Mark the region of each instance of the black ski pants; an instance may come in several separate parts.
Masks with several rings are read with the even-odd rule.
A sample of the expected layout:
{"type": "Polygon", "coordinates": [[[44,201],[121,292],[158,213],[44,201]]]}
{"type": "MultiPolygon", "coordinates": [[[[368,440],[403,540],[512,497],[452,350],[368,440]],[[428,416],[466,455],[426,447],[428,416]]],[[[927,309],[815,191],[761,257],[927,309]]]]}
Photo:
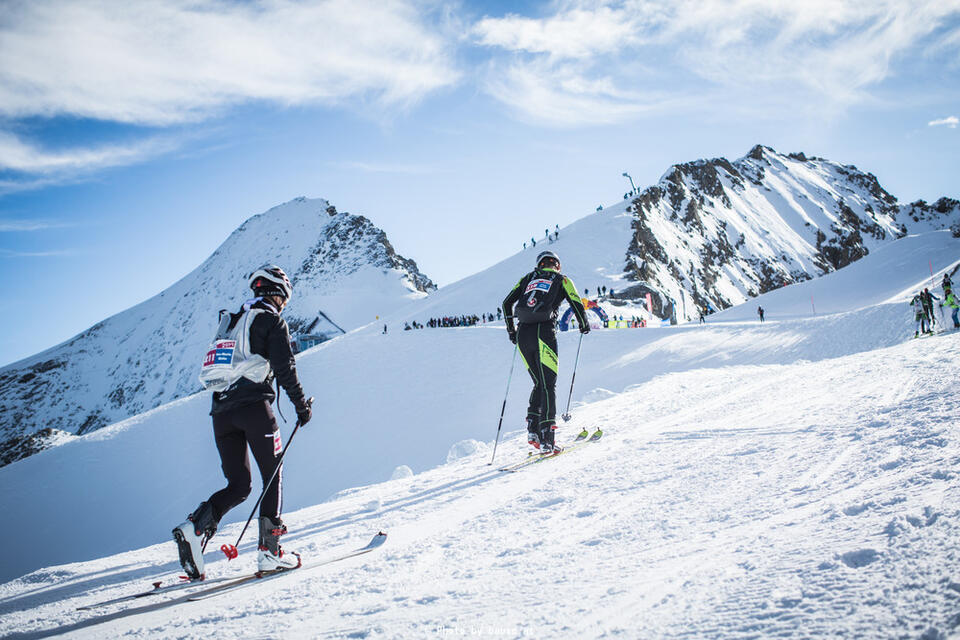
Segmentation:
{"type": "MultiPolygon", "coordinates": [[[[253,404],[238,407],[222,412],[213,414],[213,427],[216,444],[221,460],[222,471],[228,483],[226,487],[213,494],[209,499],[218,521],[231,509],[244,501],[251,492],[252,484],[247,448],[252,452],[260,473],[262,482],[266,482],[274,472],[281,449],[281,438],[279,429],[270,405],[264,400],[253,404]]],[[[265,494],[260,506],[260,516],[280,517],[281,505],[282,469],[280,469],[265,494]]]]}
{"type": "Polygon", "coordinates": [[[553,430],[555,429],[556,405],[555,389],[558,370],[557,341],[553,322],[541,322],[543,323],[520,324],[517,331],[517,344],[521,355],[534,384],[529,400],[527,416],[529,425],[531,420],[538,429],[538,434],[542,441],[553,443],[553,430]]]}

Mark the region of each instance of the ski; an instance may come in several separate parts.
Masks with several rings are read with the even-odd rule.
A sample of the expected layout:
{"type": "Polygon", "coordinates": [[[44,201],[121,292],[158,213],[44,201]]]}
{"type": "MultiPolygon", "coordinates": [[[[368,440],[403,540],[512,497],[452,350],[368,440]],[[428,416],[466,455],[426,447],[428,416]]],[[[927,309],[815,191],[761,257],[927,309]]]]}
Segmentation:
{"type": "Polygon", "coordinates": [[[371,552],[383,545],[387,537],[387,533],[379,532],[368,544],[362,547],[322,561],[288,569],[279,569],[271,571],[261,571],[228,581],[213,587],[196,592],[186,597],[186,601],[197,601],[221,595],[243,587],[261,583],[259,581],[296,571],[300,571],[312,569],[327,565],[371,552]]]}
{"type": "Polygon", "coordinates": [[[107,606],[118,603],[171,592],[191,587],[198,587],[226,581],[229,578],[219,578],[210,580],[183,580],[179,582],[164,585],[161,581],[153,582],[153,588],[148,590],[127,595],[83,606],[77,607],[77,610],[90,610],[107,606]]]}
{"type": "MultiPolygon", "coordinates": [[[[497,469],[502,472],[511,471],[533,464],[546,457],[549,457],[556,454],[543,454],[532,451],[528,451],[526,458],[518,462],[497,469]]],[[[585,429],[575,438],[574,443],[579,443],[585,440],[589,437],[589,432],[585,429]]]]}
{"type": "Polygon", "coordinates": [[[599,441],[603,434],[599,429],[587,439],[577,441],[573,444],[562,449],[552,454],[542,456],[535,462],[540,463],[553,459],[562,455],[576,450],[588,444],[599,441]]]}
{"type": "Polygon", "coordinates": [[[523,468],[554,458],[563,454],[577,449],[587,444],[598,441],[603,435],[602,430],[598,428],[592,435],[585,429],[579,434],[573,442],[557,452],[549,454],[538,454],[530,453],[527,458],[519,462],[499,468],[499,471],[506,472],[516,472],[523,468]]]}

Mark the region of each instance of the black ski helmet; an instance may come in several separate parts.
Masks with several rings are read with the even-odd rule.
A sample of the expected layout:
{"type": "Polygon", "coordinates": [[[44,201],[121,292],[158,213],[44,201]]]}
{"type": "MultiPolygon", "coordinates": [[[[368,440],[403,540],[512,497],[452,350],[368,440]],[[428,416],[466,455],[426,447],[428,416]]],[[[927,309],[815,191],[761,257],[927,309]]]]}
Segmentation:
{"type": "Polygon", "coordinates": [[[559,271],[561,264],[559,257],[552,251],[547,250],[542,252],[537,256],[537,260],[536,264],[537,268],[540,268],[544,261],[551,260],[555,262],[556,267],[559,271]]]}
{"type": "Polygon", "coordinates": [[[254,271],[250,279],[250,287],[256,296],[279,296],[288,302],[292,294],[292,285],[289,279],[283,270],[278,266],[271,264],[265,264],[254,271]]]}

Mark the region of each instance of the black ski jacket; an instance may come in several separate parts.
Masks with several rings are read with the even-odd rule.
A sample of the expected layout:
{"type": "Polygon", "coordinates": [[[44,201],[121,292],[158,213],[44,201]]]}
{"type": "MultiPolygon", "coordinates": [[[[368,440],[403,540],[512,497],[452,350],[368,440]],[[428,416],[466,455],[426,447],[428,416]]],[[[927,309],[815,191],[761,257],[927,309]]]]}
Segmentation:
{"type": "Polygon", "coordinates": [[[514,318],[521,324],[529,324],[545,322],[556,323],[558,309],[564,299],[570,304],[581,327],[588,325],[585,310],[574,284],[569,278],[554,270],[538,268],[521,279],[504,300],[502,306],[506,320],[507,331],[511,334],[515,332],[514,318]]]}
{"type": "MultiPolygon", "coordinates": [[[[272,384],[275,378],[285,391],[297,412],[306,410],[306,399],[297,375],[294,355],[291,348],[289,331],[285,321],[274,307],[265,300],[261,300],[252,305],[251,309],[262,309],[266,312],[258,314],[250,325],[249,343],[251,352],[262,356],[270,362],[271,372],[262,383],[257,383],[245,378],[241,379],[224,392],[213,392],[211,415],[266,400],[271,404],[276,397],[272,384]]],[[[239,320],[239,313],[235,318],[239,320]]]]}

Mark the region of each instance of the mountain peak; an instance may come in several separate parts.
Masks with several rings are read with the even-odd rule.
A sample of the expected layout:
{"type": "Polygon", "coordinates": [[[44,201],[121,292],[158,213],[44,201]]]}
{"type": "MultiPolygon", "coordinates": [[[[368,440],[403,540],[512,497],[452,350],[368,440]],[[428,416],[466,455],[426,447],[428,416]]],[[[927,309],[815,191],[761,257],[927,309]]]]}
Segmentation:
{"type": "Polygon", "coordinates": [[[653,293],[655,311],[664,316],[676,316],[675,302],[692,297],[694,309],[719,310],[775,288],[818,276],[842,267],[863,256],[880,243],[904,235],[910,222],[926,224],[922,230],[947,227],[960,210],[949,198],[932,205],[918,204],[905,213],[873,174],[799,152],[783,155],[772,148],[757,144],[744,157],[732,162],[722,157],[673,165],[657,184],[642,191],[629,206],[635,217],[624,272],[639,294],[653,293]]]}
{"type": "Polygon", "coordinates": [[[327,200],[299,197],[246,219],[201,266],[153,298],[103,321],[62,344],[0,370],[0,465],[43,448],[50,438],[32,437],[41,427],[71,434],[82,434],[201,390],[196,379],[199,360],[217,326],[217,309],[235,309],[251,295],[247,282],[254,269],[267,262],[281,266],[289,275],[295,291],[284,313],[292,332],[310,333],[310,345],[370,322],[403,301],[422,296],[437,287],[418,269],[415,262],[398,254],[383,232],[365,217],[337,211],[327,200]]]}

